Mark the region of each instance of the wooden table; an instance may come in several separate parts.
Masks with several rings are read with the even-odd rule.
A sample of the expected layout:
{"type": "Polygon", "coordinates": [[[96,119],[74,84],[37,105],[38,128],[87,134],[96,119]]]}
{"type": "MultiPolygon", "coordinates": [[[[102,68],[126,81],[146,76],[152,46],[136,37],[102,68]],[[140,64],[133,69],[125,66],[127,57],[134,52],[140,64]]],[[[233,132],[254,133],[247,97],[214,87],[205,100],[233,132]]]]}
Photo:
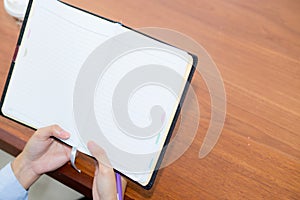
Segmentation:
{"type": "MultiPolygon", "coordinates": [[[[192,144],[180,159],[159,172],[156,183],[152,190],[146,191],[130,182],[126,192],[126,199],[287,199],[300,199],[300,11],[300,2],[296,0],[258,0],[254,1],[240,0],[205,0],[184,1],[174,0],[108,1],[88,0],[90,1],[69,0],[70,3],[135,28],[151,26],[168,28],[176,30],[189,36],[205,47],[216,63],[224,80],[227,100],[227,114],[224,128],[217,144],[209,155],[200,160],[198,155],[211,117],[210,100],[207,88],[201,76],[196,75],[191,83],[196,92],[201,112],[200,125],[196,136],[192,144]]],[[[1,2],[0,7],[0,90],[2,92],[13,54],[19,30],[14,21],[5,11],[1,2]]],[[[78,174],[67,164],[49,175],[63,183],[86,195],[91,197],[91,189],[94,168],[92,160],[86,156],[80,155],[77,161],[79,167],[84,173],[78,174]]],[[[0,148],[14,155],[19,153],[33,132],[32,130],[0,116],[0,148]]],[[[194,109],[190,106],[190,113],[188,117],[193,121],[194,109]]],[[[185,131],[190,130],[187,123],[185,131]]],[[[185,103],[189,104],[191,100],[187,99],[185,103]]]]}

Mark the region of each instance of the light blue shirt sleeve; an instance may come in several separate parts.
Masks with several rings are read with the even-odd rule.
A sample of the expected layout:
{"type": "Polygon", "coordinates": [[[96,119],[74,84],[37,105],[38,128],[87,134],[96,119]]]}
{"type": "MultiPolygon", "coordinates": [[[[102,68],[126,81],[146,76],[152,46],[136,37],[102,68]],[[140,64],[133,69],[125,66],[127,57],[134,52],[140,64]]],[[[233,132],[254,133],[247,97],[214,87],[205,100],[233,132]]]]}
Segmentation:
{"type": "Polygon", "coordinates": [[[5,167],[0,170],[0,200],[27,200],[28,198],[28,191],[24,189],[15,176],[11,166],[11,163],[8,163],[5,167]]]}

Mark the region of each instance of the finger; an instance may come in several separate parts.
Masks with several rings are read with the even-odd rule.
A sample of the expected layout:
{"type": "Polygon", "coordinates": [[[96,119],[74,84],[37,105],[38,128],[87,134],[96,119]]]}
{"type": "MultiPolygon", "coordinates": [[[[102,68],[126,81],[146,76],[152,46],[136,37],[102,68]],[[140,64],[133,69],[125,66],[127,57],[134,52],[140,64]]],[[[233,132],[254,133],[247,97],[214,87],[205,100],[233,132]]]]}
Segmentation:
{"type": "Polygon", "coordinates": [[[67,132],[60,127],[61,126],[56,125],[52,125],[50,126],[44,127],[37,130],[36,133],[39,137],[46,140],[47,139],[52,136],[56,137],[60,139],[68,139],[70,137],[70,133],[67,132]]]}
{"type": "Polygon", "coordinates": [[[66,157],[70,158],[69,157],[71,153],[71,149],[73,149],[71,147],[67,145],[63,145],[63,146],[65,153],[66,157]]]}
{"type": "Polygon", "coordinates": [[[125,192],[127,185],[127,180],[122,176],[121,175],[122,187],[122,196],[124,197],[125,192]]]}
{"type": "Polygon", "coordinates": [[[100,199],[97,187],[97,183],[96,176],[95,177],[93,180],[92,191],[92,195],[94,200],[99,200],[100,199]]]}
{"type": "Polygon", "coordinates": [[[89,141],[87,145],[89,150],[94,157],[96,158],[99,164],[100,166],[100,164],[105,165],[102,167],[107,168],[105,167],[111,168],[111,165],[107,156],[104,150],[94,142],[93,141],[89,141]]]}
{"type": "Polygon", "coordinates": [[[127,182],[126,178],[121,175],[122,186],[125,186],[126,188],[127,182]]]}
{"type": "Polygon", "coordinates": [[[94,176],[97,176],[99,170],[99,166],[97,164],[95,168],[94,176]]]}
{"type": "Polygon", "coordinates": [[[95,182],[96,186],[93,190],[94,199],[98,198],[97,197],[96,193],[97,194],[99,195],[99,199],[115,199],[117,191],[116,190],[116,186],[115,175],[113,170],[110,166],[109,161],[104,150],[95,143],[93,142],[88,142],[87,146],[93,156],[97,159],[98,163],[97,167],[96,168],[96,175],[94,179],[94,184],[95,182]]]}

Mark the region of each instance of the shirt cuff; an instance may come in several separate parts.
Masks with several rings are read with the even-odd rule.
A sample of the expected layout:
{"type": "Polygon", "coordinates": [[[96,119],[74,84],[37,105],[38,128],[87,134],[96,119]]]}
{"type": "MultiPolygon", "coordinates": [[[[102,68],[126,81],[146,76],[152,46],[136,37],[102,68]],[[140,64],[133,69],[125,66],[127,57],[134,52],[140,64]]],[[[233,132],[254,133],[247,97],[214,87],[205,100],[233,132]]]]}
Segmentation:
{"type": "Polygon", "coordinates": [[[0,170],[0,200],[12,200],[21,199],[23,200],[28,199],[28,191],[23,188],[23,187],[17,179],[13,171],[11,166],[11,162],[5,166],[5,167],[0,170]]]}

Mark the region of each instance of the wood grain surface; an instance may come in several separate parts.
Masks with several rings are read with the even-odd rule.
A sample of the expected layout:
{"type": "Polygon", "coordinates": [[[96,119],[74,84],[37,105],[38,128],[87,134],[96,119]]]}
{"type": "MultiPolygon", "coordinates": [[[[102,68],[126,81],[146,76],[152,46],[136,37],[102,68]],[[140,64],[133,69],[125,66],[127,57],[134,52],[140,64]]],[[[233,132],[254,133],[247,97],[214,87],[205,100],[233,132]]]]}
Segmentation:
{"type": "MultiPolygon", "coordinates": [[[[122,23],[133,28],[148,27],[161,27],[175,30],[187,35],[203,46],[209,53],[217,65],[223,79],[226,93],[227,105],[226,119],[222,133],[217,144],[209,155],[200,160],[199,151],[211,120],[211,102],[207,87],[202,77],[197,73],[192,81],[192,86],[197,95],[197,99],[187,98],[185,102],[187,106],[188,114],[182,123],[183,131],[188,132],[191,128],[189,124],[194,120],[198,120],[200,126],[192,143],[185,153],[175,162],[159,171],[155,186],[149,191],[144,190],[133,183],[129,183],[126,193],[126,199],[300,199],[300,11],[300,0],[212,0],[208,1],[200,0],[191,0],[187,1],[173,0],[104,1],[94,0],[85,1],[75,0],[67,0],[74,5],[122,23]],[[201,118],[197,119],[194,106],[199,103],[201,118]]],[[[0,92],[3,90],[19,31],[14,19],[5,12],[1,2],[0,7],[0,92]]],[[[77,163],[83,174],[77,174],[68,164],[49,175],[69,186],[90,197],[92,181],[94,170],[92,158],[80,154],[77,163]]],[[[19,153],[34,131],[0,116],[0,148],[14,155],[19,153]]],[[[177,151],[175,147],[167,152],[177,151]]]]}

